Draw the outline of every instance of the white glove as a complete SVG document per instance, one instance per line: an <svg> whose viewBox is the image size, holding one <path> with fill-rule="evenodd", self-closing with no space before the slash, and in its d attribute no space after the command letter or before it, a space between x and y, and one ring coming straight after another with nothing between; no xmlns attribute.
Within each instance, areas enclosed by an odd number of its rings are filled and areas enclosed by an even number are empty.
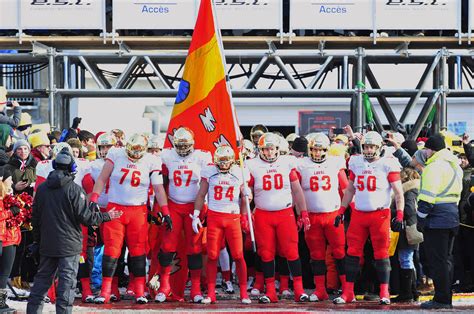
<svg viewBox="0 0 474 314"><path fill-rule="evenodd" d="M196 234L199 233L199 229L202 228L202 224L199 218L199 215L200 211L198 210L194 210L193 215L189 215L192 220L192 228L193 230Z"/></svg>

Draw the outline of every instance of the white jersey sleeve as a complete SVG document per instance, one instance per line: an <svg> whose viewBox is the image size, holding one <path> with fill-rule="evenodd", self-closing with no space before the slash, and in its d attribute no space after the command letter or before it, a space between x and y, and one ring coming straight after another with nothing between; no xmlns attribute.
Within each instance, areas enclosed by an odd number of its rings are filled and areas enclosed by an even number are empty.
<svg viewBox="0 0 474 314"><path fill-rule="evenodd" d="M104 163L105 165L105 160L101 159L95 159L91 164L90 170L90 174L94 182L97 182L97 180L102 170ZM104 189L99 196L97 203L101 208L105 208L107 206L108 202L108 195L110 187L110 179L106 184L105 188Z"/></svg>
<svg viewBox="0 0 474 314"><path fill-rule="evenodd" d="M74 182L78 185L82 187L82 181L86 174L90 172L90 168L91 164L88 160L81 158L79 158L75 160L77 167L76 173L74 178Z"/></svg>
<svg viewBox="0 0 474 314"><path fill-rule="evenodd" d="M307 206L309 212L322 213L332 212L336 210L340 207L341 203L339 192L339 179L338 175L342 167L346 167L345 166L338 157L330 158L321 163L315 163L308 157L301 159L297 168L300 178Z"/></svg>
<svg viewBox="0 0 474 314"><path fill-rule="evenodd" d="M253 187L255 206L261 210L274 211L282 210L293 206L293 202L291 186L292 181L298 180L296 172L296 160L290 156L280 156L275 162L269 163L259 158L248 160L246 164L251 176L250 182Z"/></svg>
<svg viewBox="0 0 474 314"><path fill-rule="evenodd" d="M36 170L36 176L44 180L46 180L50 172L54 170L52 166L52 160L45 160L37 163Z"/></svg>
<svg viewBox="0 0 474 314"><path fill-rule="evenodd" d="M391 187L390 182L395 178L399 178L400 166L398 162L395 158L381 158L373 162L367 162L363 156L352 156L349 162L349 167L350 179L354 181L355 193L355 206L357 210L366 211L372 211L389 208L391 200Z"/></svg>

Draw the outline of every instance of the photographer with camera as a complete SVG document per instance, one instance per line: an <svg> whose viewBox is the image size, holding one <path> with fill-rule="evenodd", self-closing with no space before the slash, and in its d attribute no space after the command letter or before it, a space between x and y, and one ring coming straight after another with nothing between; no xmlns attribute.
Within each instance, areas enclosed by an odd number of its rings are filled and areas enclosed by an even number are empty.
<svg viewBox="0 0 474 314"><path fill-rule="evenodd" d="M20 106L18 102L16 101L11 102L6 100L6 89L2 86L0 86L0 124L7 124L14 128L18 127L19 124L21 119L21 113L22 111ZM9 106L13 107L13 115L14 116L10 117L7 115L7 107L10 107Z"/></svg>

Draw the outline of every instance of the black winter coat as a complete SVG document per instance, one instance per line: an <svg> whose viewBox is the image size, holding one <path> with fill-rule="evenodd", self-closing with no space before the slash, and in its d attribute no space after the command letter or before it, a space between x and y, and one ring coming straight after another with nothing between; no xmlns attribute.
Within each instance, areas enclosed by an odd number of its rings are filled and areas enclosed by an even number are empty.
<svg viewBox="0 0 474 314"><path fill-rule="evenodd" d="M32 223L34 236L34 240L40 243L40 255L51 257L63 257L79 255L82 249L82 235L81 224L88 226L94 225L98 225L103 222L111 220L108 213L93 212L88 207L84 190L78 185L73 182L74 177L70 173L60 170L54 170L49 175L46 181L39 185L34 201Z"/></svg>
<svg viewBox="0 0 474 314"><path fill-rule="evenodd" d="M417 223L417 215L416 211L417 205L417 199L419 192L420 184L420 180L414 180L403 183L403 187L405 203L404 212L404 220L407 226L410 226ZM409 245L406 236L405 230L401 230L398 242L397 249L417 249L419 245ZM396 210L394 202L392 202L391 211L392 217L396 217Z"/></svg>

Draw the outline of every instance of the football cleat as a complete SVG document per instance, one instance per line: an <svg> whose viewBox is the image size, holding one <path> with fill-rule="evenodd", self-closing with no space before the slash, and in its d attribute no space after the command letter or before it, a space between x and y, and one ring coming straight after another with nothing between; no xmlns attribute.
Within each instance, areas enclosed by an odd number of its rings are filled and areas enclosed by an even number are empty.
<svg viewBox="0 0 474 314"><path fill-rule="evenodd" d="M244 304L251 304L252 303L250 299L251 298L243 298L242 300L241 298L241 303Z"/></svg>
<svg viewBox="0 0 474 314"><path fill-rule="evenodd" d="M298 302L305 302L309 301L309 298L307 294L304 293L300 295L298 299Z"/></svg>
<svg viewBox="0 0 474 314"><path fill-rule="evenodd" d="M251 295L254 296L259 296L261 293L259 289L253 288L252 288L250 292Z"/></svg>
<svg viewBox="0 0 474 314"><path fill-rule="evenodd" d="M144 296L139 296L141 297L136 298L136 303L139 304L146 304L148 303L148 299Z"/></svg>
<svg viewBox="0 0 474 314"><path fill-rule="evenodd" d="M162 303L166 301L166 296L163 292L159 292L155 297L155 302Z"/></svg>
<svg viewBox="0 0 474 314"><path fill-rule="evenodd" d="M390 305L391 303L390 298L381 298L379 302L380 305Z"/></svg>
<svg viewBox="0 0 474 314"><path fill-rule="evenodd" d="M224 291L228 294L233 294L235 293L233 285L231 281L227 281L226 283L225 281L225 286L223 287L225 287Z"/></svg>
<svg viewBox="0 0 474 314"><path fill-rule="evenodd" d="M341 296L342 297L338 297L333 300L333 304L343 304L356 302L356 299L355 298L349 302L345 302L347 301Z"/></svg>
<svg viewBox="0 0 474 314"><path fill-rule="evenodd" d="M85 298L83 298L82 302L85 303L94 303L94 301L95 297L92 295L89 295L85 296Z"/></svg>
<svg viewBox="0 0 474 314"><path fill-rule="evenodd" d="M258 301L260 302L258 303L267 304L271 303L271 301L269 297L265 295L263 296L261 296Z"/></svg>
<svg viewBox="0 0 474 314"><path fill-rule="evenodd" d="M198 294L194 296L192 300L192 303L203 303L201 302L205 299L204 298L202 295Z"/></svg>

